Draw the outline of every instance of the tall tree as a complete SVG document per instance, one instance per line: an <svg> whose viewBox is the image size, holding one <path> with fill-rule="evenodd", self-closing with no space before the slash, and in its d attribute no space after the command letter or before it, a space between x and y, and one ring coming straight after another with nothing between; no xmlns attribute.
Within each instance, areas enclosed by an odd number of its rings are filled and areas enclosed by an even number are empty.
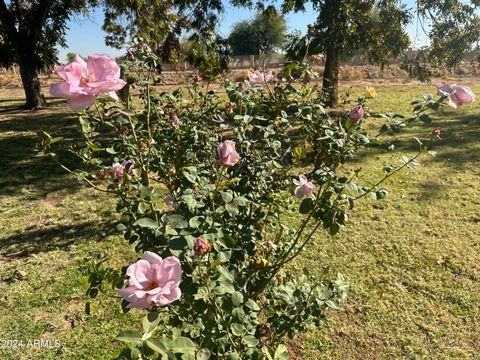
<svg viewBox="0 0 480 360"><path fill-rule="evenodd" d="M234 55L247 55L258 54L261 50L268 53L280 48L285 44L287 27L285 17L276 10L274 6L268 6L265 10L259 11L253 19L249 21L242 21L235 24L228 38L230 46Z"/></svg>
<svg viewBox="0 0 480 360"><path fill-rule="evenodd" d="M423 19L427 19L430 25L429 29L427 33L431 41L430 45L423 50L420 58L425 59L435 66L445 66L451 68L459 64L464 54L476 50L480 49L479 43L480 31L480 0L474 0L470 1L462 0L418 0L416 10L419 17Z"/></svg>
<svg viewBox="0 0 480 360"><path fill-rule="evenodd" d="M41 93L40 82L38 76L40 70L53 66L57 59L55 44L65 45L66 22L74 15L85 10L89 4L94 4L95 0L34 0L30 1L18 0L7 2L0 0L0 32L7 46L2 48L2 57L18 63L26 98L25 108L40 108L46 106L46 102Z"/></svg>
<svg viewBox="0 0 480 360"><path fill-rule="evenodd" d="M355 53L362 52L366 54L370 62L384 66L388 63L388 59L399 55L409 46L409 38L404 28L410 19L410 11L398 0L311 0L312 5L318 16L315 23L309 26L307 34L296 38L286 52L289 57L299 60L308 55L325 54L325 66L323 80L323 89L328 95L328 106L334 107L338 106L338 83L339 63L341 58L350 56ZM283 11L305 11L306 0L285 0L283 4Z"/></svg>

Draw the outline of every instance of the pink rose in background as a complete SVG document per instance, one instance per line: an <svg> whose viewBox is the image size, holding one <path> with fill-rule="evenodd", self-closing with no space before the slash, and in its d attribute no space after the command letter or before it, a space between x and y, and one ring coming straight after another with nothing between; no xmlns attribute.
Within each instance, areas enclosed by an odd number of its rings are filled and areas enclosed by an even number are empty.
<svg viewBox="0 0 480 360"><path fill-rule="evenodd" d="M199 74L195 74L194 77L194 82L198 82L202 81L202 78Z"/></svg>
<svg viewBox="0 0 480 360"><path fill-rule="evenodd" d="M180 262L177 257L171 256L164 259L152 252L146 251L141 259L127 268L127 276L129 276L128 287L118 290L119 295L129 302L128 308L142 308L147 309L153 306L165 306L180 298L181 292L179 287L182 271Z"/></svg>
<svg viewBox="0 0 480 360"><path fill-rule="evenodd" d="M118 102L118 97L115 92L121 89L125 86L126 82L120 78L120 69L113 58L101 55L89 55L86 62L80 56L76 55L74 61L57 69L58 75L64 79L64 81L50 85L50 95L66 98L69 100L69 107L73 110L79 110L87 108L94 103L98 94L105 93Z"/></svg>
<svg viewBox="0 0 480 360"><path fill-rule="evenodd" d="M175 127L179 127L181 124L181 122L179 118L177 117L179 116L173 115L171 119L172 119L172 125Z"/></svg>
<svg viewBox="0 0 480 360"><path fill-rule="evenodd" d="M308 181L308 180L305 175L300 175L298 181L297 179L293 179L293 183L297 186L294 193L296 197L302 198L301 197L310 195L313 191L314 190L314 186L312 182Z"/></svg>
<svg viewBox="0 0 480 360"><path fill-rule="evenodd" d="M454 108L467 104L472 103L476 98L474 93L469 87L465 86L450 85L444 82L436 86L438 90L437 94L440 96L447 96L449 99L449 105Z"/></svg>
<svg viewBox="0 0 480 360"><path fill-rule="evenodd" d="M432 133L438 138L440 139L441 132L441 128L438 128L438 127L434 129Z"/></svg>
<svg viewBox="0 0 480 360"><path fill-rule="evenodd" d="M236 146L235 142L228 140L227 140L218 146L218 153L219 159L222 165L231 166L235 165L239 160L240 156L239 155L236 151L235 146Z"/></svg>
<svg viewBox="0 0 480 360"><path fill-rule="evenodd" d="M131 160L125 160L120 163L114 163L112 166L115 176L115 180L121 180L123 177L124 169L128 167L128 174L132 175L133 173L133 168L134 162Z"/></svg>
<svg viewBox="0 0 480 360"><path fill-rule="evenodd" d="M198 237L195 242L194 247L194 251L197 256L204 256L211 251L211 245L202 238L200 237Z"/></svg>
<svg viewBox="0 0 480 360"><path fill-rule="evenodd" d="M261 70L257 70L254 72L248 72L248 77L250 82L254 84L261 84L261 85L272 80L273 76L272 71L265 72L259 71Z"/></svg>
<svg viewBox="0 0 480 360"><path fill-rule="evenodd" d="M357 105L350 110L349 115L349 119L353 122L355 123L359 121L360 119L364 117L365 113L365 111L361 105Z"/></svg>

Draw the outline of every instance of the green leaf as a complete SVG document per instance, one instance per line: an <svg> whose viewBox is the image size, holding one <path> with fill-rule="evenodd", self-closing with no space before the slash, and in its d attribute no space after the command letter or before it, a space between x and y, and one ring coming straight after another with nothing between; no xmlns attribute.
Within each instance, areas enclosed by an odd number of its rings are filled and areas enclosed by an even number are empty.
<svg viewBox="0 0 480 360"><path fill-rule="evenodd" d="M306 214L313 210L314 206L313 200L310 198L305 198L300 205L299 210L300 213L302 214Z"/></svg>
<svg viewBox="0 0 480 360"><path fill-rule="evenodd" d="M231 326L232 334L236 336L240 336L244 333L244 329L245 330L243 325L238 323L232 323Z"/></svg>
<svg viewBox="0 0 480 360"><path fill-rule="evenodd" d="M337 234L340 229L340 225L337 223L332 223L329 228L329 232L332 236L336 234Z"/></svg>
<svg viewBox="0 0 480 360"><path fill-rule="evenodd" d="M195 229L199 228L201 224L205 219L203 216L197 216L190 218L189 222L189 226L194 229Z"/></svg>
<svg viewBox="0 0 480 360"><path fill-rule="evenodd" d="M260 311L260 307L258 305L254 300L250 299L249 298L245 304L246 308L247 307L253 311Z"/></svg>
<svg viewBox="0 0 480 360"><path fill-rule="evenodd" d="M247 336L243 337L243 342L249 347L255 347L259 344L259 340L254 336L250 335L245 335Z"/></svg>
<svg viewBox="0 0 480 360"><path fill-rule="evenodd" d="M195 345L191 339L181 336L173 340L171 347L171 351L175 353L190 354L194 354L195 352Z"/></svg>
<svg viewBox="0 0 480 360"><path fill-rule="evenodd" d="M235 291L232 295L232 302L235 307L240 306L243 302L243 300L244 298L242 293L238 291Z"/></svg>
<svg viewBox="0 0 480 360"><path fill-rule="evenodd" d="M277 348L274 355L274 360L288 360L289 358L288 354L288 350L285 345L281 344L277 347Z"/></svg>
<svg viewBox="0 0 480 360"><path fill-rule="evenodd" d="M237 206L232 203L228 203L225 207L226 211L232 216L237 216L239 214L239 210L238 210Z"/></svg>
<svg viewBox="0 0 480 360"><path fill-rule="evenodd" d="M158 313L154 312L149 312L143 319L142 324L144 332L144 334L151 334L155 329L158 325L161 319L160 318Z"/></svg>
<svg viewBox="0 0 480 360"><path fill-rule="evenodd" d="M242 196L238 196L240 197L235 197L235 199L233 201L235 204L236 205L240 207L244 207L248 205L249 201L249 200Z"/></svg>
<svg viewBox="0 0 480 360"><path fill-rule="evenodd" d="M143 340L142 339L142 335L139 331L133 330L128 330L126 331L122 331L116 338L116 340L127 343L131 344L136 345L142 344Z"/></svg>
<svg viewBox="0 0 480 360"><path fill-rule="evenodd" d="M141 227L154 229L159 227L159 226L158 222L150 218L141 218L132 225Z"/></svg>
<svg viewBox="0 0 480 360"><path fill-rule="evenodd" d="M193 212L195 210L197 203L197 202L193 196L194 195L184 195L179 198L188 206L189 211Z"/></svg>
<svg viewBox="0 0 480 360"><path fill-rule="evenodd" d="M231 192L222 192L221 195L223 200L226 204L231 202L233 200L233 196Z"/></svg>
<svg viewBox="0 0 480 360"><path fill-rule="evenodd" d="M239 307L237 307L232 310L232 317L240 322L245 323L247 319L246 320L246 315L243 309Z"/></svg>
<svg viewBox="0 0 480 360"><path fill-rule="evenodd" d="M155 352L160 354L164 356L168 356L168 351L161 339L153 337L151 337L144 341L145 345Z"/></svg>

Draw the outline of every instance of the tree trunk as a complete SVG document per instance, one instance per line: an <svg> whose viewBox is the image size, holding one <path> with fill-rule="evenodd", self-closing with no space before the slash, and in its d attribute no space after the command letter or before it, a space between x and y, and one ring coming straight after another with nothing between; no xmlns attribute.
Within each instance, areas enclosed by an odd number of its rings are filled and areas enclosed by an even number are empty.
<svg viewBox="0 0 480 360"><path fill-rule="evenodd" d="M38 76L38 72L36 67L33 62L29 59L24 58L19 60L20 73L25 94L26 98L26 102L23 108L30 109L35 109L47 107L46 98L42 95L40 82Z"/></svg>
<svg viewBox="0 0 480 360"><path fill-rule="evenodd" d="M338 106L338 78L339 70L338 51L334 46L330 45L327 49L325 56L325 62L323 79L322 90L328 95L328 99L326 104L328 107L335 108Z"/></svg>

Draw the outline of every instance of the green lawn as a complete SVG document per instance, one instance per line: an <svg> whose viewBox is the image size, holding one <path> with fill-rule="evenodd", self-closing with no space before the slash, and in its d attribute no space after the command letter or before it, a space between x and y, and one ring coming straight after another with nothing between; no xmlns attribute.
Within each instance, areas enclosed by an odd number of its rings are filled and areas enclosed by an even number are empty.
<svg viewBox="0 0 480 360"><path fill-rule="evenodd" d="M329 312L323 327L300 336L290 343L293 354L300 358L311 359L478 359L480 352L480 174L480 102L457 110L449 109L437 114L431 127L414 126L395 140L398 151L392 153L380 151L361 154L357 162L347 165L347 170L362 167L366 177L375 180L384 164L395 163L402 154L412 155L416 150L413 136L425 135L429 128L442 127L442 140L433 144L438 156L421 158L418 170L406 170L386 183L391 195L386 200L358 202L350 218L351 225L332 238L321 232L296 267L314 269L320 274L327 265L332 277L337 272L343 273L350 284L349 298L342 312ZM108 263L120 268L136 257L133 249L118 235L112 231L115 220L114 203L103 195L84 187L46 159L33 157L37 130L43 129L57 135L79 136L78 122L62 102L55 102L51 108L34 113L14 111L15 99L0 100L0 216L0 359L110 359L122 346L113 340L120 329L139 326L140 310L122 314L119 302L113 291L92 301L90 315L85 314L87 277L82 271L90 251L100 251L113 259ZM432 88L416 86L377 87L378 96L372 103L372 109L407 113L409 102ZM50 347L28 346L28 340L50 340ZM23 340L24 347L9 347L7 340ZM369 127L374 128L379 120L369 120ZM479 85L473 90L480 93Z"/></svg>

